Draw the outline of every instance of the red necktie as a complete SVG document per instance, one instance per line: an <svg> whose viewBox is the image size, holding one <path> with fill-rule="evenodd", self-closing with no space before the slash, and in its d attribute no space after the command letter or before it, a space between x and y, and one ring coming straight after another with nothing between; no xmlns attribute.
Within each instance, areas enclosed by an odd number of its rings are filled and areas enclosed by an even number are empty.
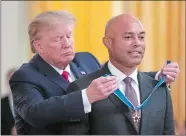
<svg viewBox="0 0 186 136"><path fill-rule="evenodd" d="M62 76L66 81L70 83L69 78L68 79L69 73L67 71L63 71Z"/></svg>

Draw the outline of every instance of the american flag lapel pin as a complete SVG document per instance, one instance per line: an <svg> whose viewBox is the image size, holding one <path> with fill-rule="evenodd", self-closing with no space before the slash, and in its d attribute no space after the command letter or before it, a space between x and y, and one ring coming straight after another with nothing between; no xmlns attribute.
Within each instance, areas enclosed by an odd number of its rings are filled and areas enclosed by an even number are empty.
<svg viewBox="0 0 186 136"><path fill-rule="evenodd" d="M80 71L81 73L81 74L85 75L86 73L84 71Z"/></svg>

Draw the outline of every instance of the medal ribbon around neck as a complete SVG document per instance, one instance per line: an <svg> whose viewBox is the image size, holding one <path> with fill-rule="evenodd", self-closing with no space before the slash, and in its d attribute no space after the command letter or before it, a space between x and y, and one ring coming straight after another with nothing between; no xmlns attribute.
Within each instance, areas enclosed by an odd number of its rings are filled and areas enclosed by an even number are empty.
<svg viewBox="0 0 186 136"><path fill-rule="evenodd" d="M155 86L152 91L149 95L143 102L143 103L136 107L128 100L126 96L124 96L120 90L120 89L115 90L114 94L125 104L131 109L137 112L141 109L147 104L151 97L154 92L165 82L166 76L163 76ZM103 76L112 76L112 74L106 74ZM170 62L168 59L167 64L170 64L171 61Z"/></svg>

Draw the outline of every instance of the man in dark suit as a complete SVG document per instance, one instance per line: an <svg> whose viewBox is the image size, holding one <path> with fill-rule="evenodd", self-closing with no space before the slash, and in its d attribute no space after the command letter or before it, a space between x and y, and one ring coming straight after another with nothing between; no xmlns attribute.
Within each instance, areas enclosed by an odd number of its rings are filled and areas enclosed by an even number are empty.
<svg viewBox="0 0 186 136"><path fill-rule="evenodd" d="M87 115L91 110L90 100L97 101L105 98L115 90L109 89L107 93L101 93L105 88L98 90L94 90L94 88L99 81L98 79L92 84L93 88L88 91L84 90L67 94L66 91L68 84L84 75L95 71L101 68L101 66L95 57L88 53L74 53L72 33L75 22L74 18L70 13L63 11L52 11L42 13L33 20L29 26L29 35L32 52L37 54L30 60L30 62L23 65L17 70L10 80L10 84L13 96L15 112L15 119L17 131L18 134L41 134L45 135L64 134L88 134L88 129ZM110 85L108 82L112 82L116 83L116 77L104 77L104 84ZM67 125L72 124L73 129L69 131ZM76 125L82 121L84 125L80 126Z"/></svg>
<svg viewBox="0 0 186 136"><path fill-rule="evenodd" d="M101 66L95 57L88 53L74 53L73 45L72 32L75 23L75 19L70 13L63 11L53 11L49 12L45 12L39 15L33 20L29 26L29 33L31 46L33 53L37 54L31 59L29 63L23 64L13 75L10 80L10 86L12 91L14 104L15 114L15 121L18 134L59 134L59 130L61 133L61 122L76 122L85 117L85 113L89 112L90 108L86 104L87 100L87 96L85 91L77 92L67 95L66 94L66 89L69 83L70 82L86 74L99 69ZM83 61L84 63L80 62Z"/></svg>
<svg viewBox="0 0 186 136"><path fill-rule="evenodd" d="M5 98L1 98L1 134L4 135L10 135L11 133L11 131L14 125L14 121L10 106L9 102L9 98L7 97L3 97Z"/></svg>
<svg viewBox="0 0 186 136"><path fill-rule="evenodd" d="M96 101L96 94L89 100L92 106L89 118L89 134L100 135L114 135L118 134L121 135L134 135L138 134L147 135L161 135L165 134L169 135L173 135L175 134L173 118L173 111L171 98L170 93L167 88L166 84L162 84L151 96L147 104L137 110L136 111L136 107L141 105L147 98L151 93L154 87L158 82L149 76L144 73L138 71L137 67L141 62L144 55L145 49L145 32L143 27L139 20L132 16L127 14L123 14L115 17L110 20L106 26L105 35L103 39L103 44L107 47L109 55L109 61L99 70L73 82L68 86L67 92L69 93L84 89L85 89L88 93L90 89L94 88L95 91L106 86L101 84L102 82L106 82L102 79L105 74L111 74L118 78L117 79L118 85L116 89L115 81L111 81L106 85L107 89L102 90L102 93L108 92L109 88L110 89L116 90L117 88L121 91L117 91L108 96L108 98L98 101ZM96 83L97 87L92 87L92 84L99 79L101 83ZM174 65L178 65L175 62ZM112 77L111 75L106 77ZM178 73L178 71L174 73Z"/></svg>

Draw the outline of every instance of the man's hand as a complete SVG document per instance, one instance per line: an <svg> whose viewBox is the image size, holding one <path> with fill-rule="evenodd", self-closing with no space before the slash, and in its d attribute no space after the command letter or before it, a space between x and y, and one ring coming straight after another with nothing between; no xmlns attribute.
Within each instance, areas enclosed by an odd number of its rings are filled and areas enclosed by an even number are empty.
<svg viewBox="0 0 186 136"><path fill-rule="evenodd" d="M174 62L175 63L172 63L164 65L164 67L162 68L158 77L158 79L161 79L165 74L166 78L165 84L166 82L166 84L170 84L170 83L174 82L179 73L180 72L178 63Z"/></svg>
<svg viewBox="0 0 186 136"><path fill-rule="evenodd" d="M96 101L101 100L106 98L117 89L118 86L116 77L114 76L109 76L105 77L101 77L96 79L92 81L90 85L88 87L86 91L89 102L92 103Z"/></svg>

